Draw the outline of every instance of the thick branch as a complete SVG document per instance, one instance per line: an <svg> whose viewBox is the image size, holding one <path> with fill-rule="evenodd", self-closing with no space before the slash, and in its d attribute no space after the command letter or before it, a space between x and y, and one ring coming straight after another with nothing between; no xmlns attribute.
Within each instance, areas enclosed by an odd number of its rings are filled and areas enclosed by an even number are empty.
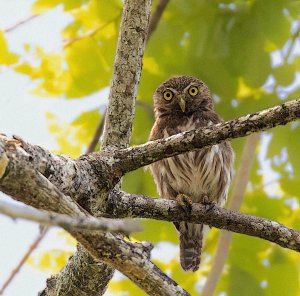
<svg viewBox="0 0 300 296"><path fill-rule="evenodd" d="M177 222L184 221L196 223L203 223L217 228L224 229L234 232L257 237L277 244L285 248L300 251L300 232L296 230L287 227L277 222L254 216L247 215L213 205L207 206L197 203L193 204L190 213L186 213L177 203L176 201L164 199L155 199L147 196L130 194L122 192L114 192L111 196L108 209L107 209L109 216L122 217L130 217L149 218L153 219Z"/></svg>
<svg viewBox="0 0 300 296"><path fill-rule="evenodd" d="M86 230L93 231L93 230L114 232L129 233L141 230L140 226L137 222L131 221L114 220L105 218L95 218L92 216L87 217L85 216L75 218L64 214L58 214L51 212L42 211L31 207L26 207L13 204L9 203L5 201L0 201L0 213L1 213L14 219L18 219L19 218L23 219L37 222L41 224L52 226L59 226L66 229L79 230Z"/></svg>
<svg viewBox="0 0 300 296"><path fill-rule="evenodd" d="M223 123L203 129L194 130L181 133L167 138L149 142L145 144L132 147L118 151L102 151L103 157L107 157L111 164L119 171L125 173L147 165L159 160L185 152L209 146L228 140L246 136L253 133L269 129L279 125L284 125L300 118L300 99L298 99L255 113L251 114ZM115 157L112 162L111 157Z"/></svg>
<svg viewBox="0 0 300 296"><path fill-rule="evenodd" d="M113 75L109 98L109 103L106 115L103 142L103 146L127 147L131 136L132 126L134 115L136 95L141 73L144 50L148 29L151 4L151 0L126 0L124 6L120 29L116 56L115 61L115 70Z"/></svg>
<svg viewBox="0 0 300 296"><path fill-rule="evenodd" d="M144 250L144 246L134 245L125 241L121 238L110 233L87 234L76 231L67 230L82 244L95 259L102 261L117 269L127 276L145 291L151 295L189 295L186 292L149 260L149 252ZM85 211L68 197L62 193L47 179L33 168L28 160L29 155L20 147L15 143L6 144L0 141L0 190L10 195L15 199L23 202L37 208L66 214L79 216L85 214ZM68 288L66 284L61 291L61 282L56 280L48 282L55 283L54 287L48 285L46 290L41 294L48 295L64 295ZM81 283L76 290L71 290L77 295L83 295L85 288ZM69 267L76 268L74 258L71 259ZM108 269L108 275L104 280L109 280L112 269ZM75 259L81 256L85 254L77 254ZM70 275L71 270L63 270ZM84 277L80 270L80 279ZM60 273L60 280L62 276L65 273ZM85 271L89 271L86 267Z"/></svg>
<svg viewBox="0 0 300 296"><path fill-rule="evenodd" d="M148 42L150 39L153 33L157 27L159 23L163 13L166 8L168 3L169 3L169 0L160 0L157 5L155 11L151 17L150 19L150 23L149 25L147 38L146 42ZM87 152L88 153L94 152L104 128L104 124L106 115L106 109L97 127L96 131L90 144L89 145ZM144 102L140 101L140 105ZM153 112L153 110L151 107L151 112ZM139 102L138 100L137 105Z"/></svg>
<svg viewBox="0 0 300 296"><path fill-rule="evenodd" d="M18 171L18 164L21 169L29 168L42 174L63 192L69 195L75 200L81 202L97 196L101 190L99 187L103 182L101 173L93 175L93 171L88 162L84 159L76 162L67 157L55 155L40 147L25 142L16 136L13 140L0 133L0 178L12 173L12 184L18 183L20 174ZM59 273L48 282L49 284L42 295L53 296L63 296L71 294L75 296L96 296L103 295L109 281L113 275L114 270L110 267L103 263L96 262L92 256L85 250L81 249L80 254L77 253L69 259L67 266ZM31 199L38 204L40 196L36 192L24 189L28 184L25 179L24 185L16 185L19 191L17 199L40 209L36 204L32 204ZM6 193L13 196L14 192L6 188ZM14 167L16 172L14 179ZM38 188L34 184L33 189ZM10 181L7 180L7 187ZM47 204L43 203L47 208ZM13 160L13 162L8 161Z"/></svg>

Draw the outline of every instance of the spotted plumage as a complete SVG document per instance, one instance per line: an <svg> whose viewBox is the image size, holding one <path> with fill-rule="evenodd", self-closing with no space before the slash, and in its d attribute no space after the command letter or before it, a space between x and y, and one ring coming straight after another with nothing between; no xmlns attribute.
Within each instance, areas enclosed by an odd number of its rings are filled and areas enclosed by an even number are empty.
<svg viewBox="0 0 300 296"><path fill-rule="evenodd" d="M180 195L186 195L194 202L213 202L219 205L223 205L227 196L231 180L234 156L229 142L223 142L223 143L199 150L186 153L159 161L151 165L150 169L155 181L159 193L162 198L175 199ZM149 139L154 140L164 138L181 132L217 124L223 120L214 112L211 95L206 85L201 81L196 78L187 76L178 76L168 80L158 87L153 96L154 101L155 123L152 129ZM180 223L174 223L179 233L180 247L180 260L182 269L195 271L199 268L203 236L203 224L197 224L182 222Z"/></svg>

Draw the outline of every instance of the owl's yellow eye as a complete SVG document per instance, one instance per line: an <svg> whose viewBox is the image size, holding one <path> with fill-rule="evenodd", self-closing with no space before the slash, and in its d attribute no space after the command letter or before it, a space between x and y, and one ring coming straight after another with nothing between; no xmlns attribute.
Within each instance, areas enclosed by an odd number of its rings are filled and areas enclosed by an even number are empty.
<svg viewBox="0 0 300 296"><path fill-rule="evenodd" d="M165 100L170 101L172 99L174 95L172 91L168 90L164 92L163 95L163 96Z"/></svg>
<svg viewBox="0 0 300 296"><path fill-rule="evenodd" d="M193 86L191 86L188 91L191 96L196 96L198 93L199 92L197 87Z"/></svg>

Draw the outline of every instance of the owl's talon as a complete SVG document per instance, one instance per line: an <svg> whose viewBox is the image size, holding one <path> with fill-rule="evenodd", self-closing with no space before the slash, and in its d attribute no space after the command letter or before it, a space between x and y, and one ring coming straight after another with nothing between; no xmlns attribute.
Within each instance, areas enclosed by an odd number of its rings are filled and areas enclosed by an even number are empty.
<svg viewBox="0 0 300 296"><path fill-rule="evenodd" d="M187 214L191 213L192 207L192 203L193 203L192 199L188 196L184 194L178 194L176 198L176 200L178 204Z"/></svg>
<svg viewBox="0 0 300 296"><path fill-rule="evenodd" d="M209 196L205 196L202 201L201 203L204 205L207 212L211 211L216 205L216 202L215 201L211 201L208 197Z"/></svg>

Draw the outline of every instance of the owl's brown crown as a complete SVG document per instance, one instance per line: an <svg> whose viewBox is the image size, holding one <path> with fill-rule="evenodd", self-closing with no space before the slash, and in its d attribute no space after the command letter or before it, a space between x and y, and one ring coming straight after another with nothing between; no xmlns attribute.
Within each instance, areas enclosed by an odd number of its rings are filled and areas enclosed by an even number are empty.
<svg viewBox="0 0 300 296"><path fill-rule="evenodd" d="M169 79L159 86L156 90L153 97L154 99L154 105L155 113L156 117L159 117L174 114L188 116L192 114L197 111L204 111L213 110L212 101L210 93L208 88L204 82L194 77L190 76L176 76Z"/></svg>

